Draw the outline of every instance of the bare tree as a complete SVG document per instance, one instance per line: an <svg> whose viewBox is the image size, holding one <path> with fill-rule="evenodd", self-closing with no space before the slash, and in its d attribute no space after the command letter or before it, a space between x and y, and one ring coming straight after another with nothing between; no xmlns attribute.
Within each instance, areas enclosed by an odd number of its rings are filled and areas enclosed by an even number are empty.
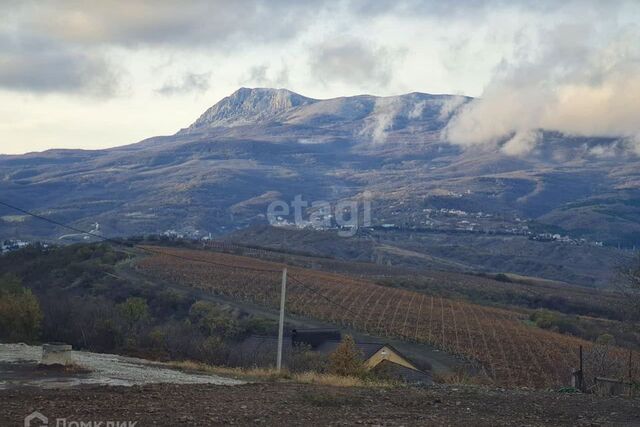
<svg viewBox="0 0 640 427"><path fill-rule="evenodd" d="M626 318L628 321L635 322L640 321L640 254L633 258L633 260L619 268L614 284L623 297L627 307Z"/></svg>

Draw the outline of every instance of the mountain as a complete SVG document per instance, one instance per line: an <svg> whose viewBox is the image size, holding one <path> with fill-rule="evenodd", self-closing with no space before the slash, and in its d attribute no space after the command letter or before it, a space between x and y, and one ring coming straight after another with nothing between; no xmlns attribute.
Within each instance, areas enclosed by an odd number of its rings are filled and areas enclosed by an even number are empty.
<svg viewBox="0 0 640 427"><path fill-rule="evenodd" d="M432 95L417 93L382 98L367 95L321 100L304 97L288 90L262 88L252 89L242 88L225 98L207 110L189 127L181 130L177 135L209 134L223 128L235 128L242 127L245 134L252 134L245 128L260 126L259 131L264 133L264 127L269 128L270 132L278 132L280 137L308 134L312 139L303 143L322 142L327 131L335 137L339 136L362 142L371 142L378 143L384 141L388 133L402 129L406 132L420 132L441 130L454 110L449 111L450 106L458 107L471 99L466 97L445 95Z"/></svg>
<svg viewBox="0 0 640 427"><path fill-rule="evenodd" d="M206 111L189 127L183 133L201 132L216 127L228 127L264 123L274 120L281 114L301 106L308 105L317 101L284 89L274 89L260 88L254 89L242 88L217 103Z"/></svg>
<svg viewBox="0 0 640 427"><path fill-rule="evenodd" d="M606 245L628 247L640 244L640 166L638 159L615 151L615 139L569 137L546 131L538 148L526 157L509 157L497 149L466 149L447 143L440 135L452 116L472 98L418 93L387 97L364 95L323 100L308 98L285 89L241 89L206 110L194 123L173 135L154 137L128 146L96 151L56 150L19 156L0 156L0 199L56 220L91 230L99 222L101 231L109 236L154 233L169 231L218 235L266 222L267 205L276 200L292 201L297 194L308 202L361 199L366 192L371 195L373 225L383 224L467 234L477 244L477 232L517 235L527 228L537 235L554 234L591 244L601 240ZM40 238L57 239L69 232L0 207L0 238ZM441 248L437 259L453 256ZM420 252L429 248L414 246L409 250ZM610 147L606 156L596 153Z"/></svg>

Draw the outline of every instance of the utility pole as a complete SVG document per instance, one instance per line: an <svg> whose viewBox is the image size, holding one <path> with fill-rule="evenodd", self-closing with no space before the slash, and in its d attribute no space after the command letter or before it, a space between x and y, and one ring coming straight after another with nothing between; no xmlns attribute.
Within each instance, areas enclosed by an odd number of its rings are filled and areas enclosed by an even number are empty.
<svg viewBox="0 0 640 427"><path fill-rule="evenodd" d="M584 346L580 345L579 350L579 371L578 384L577 388L582 392L584 392L584 376L583 355L583 347Z"/></svg>
<svg viewBox="0 0 640 427"><path fill-rule="evenodd" d="M287 272L287 268L284 268L282 276L281 295L280 309L279 328L278 338L277 361L277 371L280 372L282 365L283 340L284 336L284 320L285 306L286 292Z"/></svg>
<svg viewBox="0 0 640 427"><path fill-rule="evenodd" d="M583 359L583 347L579 345L579 369L577 370L574 369L572 373L572 379L571 383L572 387L584 392L584 382Z"/></svg>

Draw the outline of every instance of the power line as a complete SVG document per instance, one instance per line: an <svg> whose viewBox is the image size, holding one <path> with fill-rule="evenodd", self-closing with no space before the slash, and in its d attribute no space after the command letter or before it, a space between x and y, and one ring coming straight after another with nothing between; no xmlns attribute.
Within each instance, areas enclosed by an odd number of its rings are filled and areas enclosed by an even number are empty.
<svg viewBox="0 0 640 427"><path fill-rule="evenodd" d="M130 245L121 241L98 234L77 228L63 223L37 214L5 202L0 200L0 205L4 206L40 220L68 229L77 233L94 237L103 241L111 243L118 246L131 247ZM279 273L280 269L271 269L252 267L247 267L227 264L206 260L187 257L172 253L154 250L143 246L137 245L135 247L145 252L159 255L163 255L179 259L235 269L241 269L249 271Z"/></svg>
<svg viewBox="0 0 640 427"><path fill-rule="evenodd" d="M192 258L162 251L158 251L141 246L135 246L144 251L152 253L159 255L164 255L183 260L202 263L207 264L224 267L232 269L240 269L249 271L260 272L277 273L281 273L282 269L272 269L252 267L248 267L235 265L231 265L207 260Z"/></svg>
<svg viewBox="0 0 640 427"><path fill-rule="evenodd" d="M57 221L34 213L7 203L3 201L0 201L0 205L4 206L22 213L27 215L64 228L74 231L79 234L83 234L95 237L104 241L107 241L119 245L126 245L123 243L113 239L91 232L86 231Z"/></svg>
<svg viewBox="0 0 640 427"><path fill-rule="evenodd" d="M124 242L95 233L86 231L40 215L5 202L0 200L0 204L6 207L43 221L71 230L79 234L88 235L109 243L120 246L131 247ZM163 255L182 260L202 263L227 268L266 273L280 273L282 269L272 269L231 265L208 260L193 258L172 253L154 250L143 246L137 245L135 247L145 252L157 255ZM322 298L331 304L345 310L349 313L353 315L354 313L346 307L341 304L334 301L320 292L297 279L293 275L289 275L290 279L307 290Z"/></svg>
<svg viewBox="0 0 640 427"><path fill-rule="evenodd" d="M297 284L309 291L324 299L331 304L340 308L346 311L346 312L355 316L355 314L350 309L326 296L317 290L307 285L298 279L289 273L288 278Z"/></svg>

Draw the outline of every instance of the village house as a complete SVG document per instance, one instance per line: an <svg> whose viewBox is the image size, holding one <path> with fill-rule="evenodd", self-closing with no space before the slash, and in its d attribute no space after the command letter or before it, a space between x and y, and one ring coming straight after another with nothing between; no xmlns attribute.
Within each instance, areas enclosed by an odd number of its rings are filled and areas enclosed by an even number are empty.
<svg viewBox="0 0 640 427"><path fill-rule="evenodd" d="M416 383L427 384L433 384L430 372L426 372L417 367L415 363L390 344L381 342L360 342L356 341L355 344L361 355L365 369L385 377ZM342 336L339 330L332 329L293 329L283 343L283 355L284 365L287 366L296 348L307 348L312 351L327 357L336 350L342 341ZM252 336L243 342L240 352L235 356L238 358L237 362L247 365L265 365L274 360L277 349L277 337L267 336Z"/></svg>

